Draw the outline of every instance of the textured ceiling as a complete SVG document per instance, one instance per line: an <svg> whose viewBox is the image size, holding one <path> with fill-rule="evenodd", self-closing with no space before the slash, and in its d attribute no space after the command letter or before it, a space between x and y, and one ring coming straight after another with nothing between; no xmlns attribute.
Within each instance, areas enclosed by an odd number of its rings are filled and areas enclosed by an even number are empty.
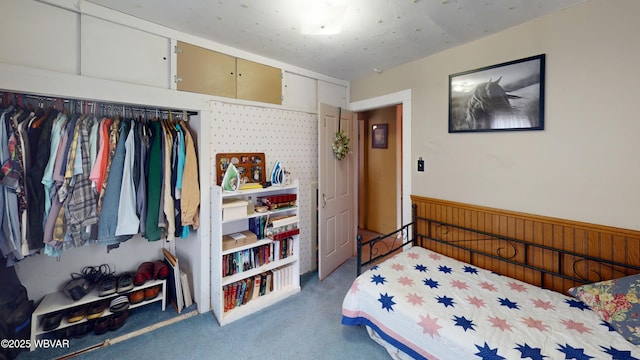
<svg viewBox="0 0 640 360"><path fill-rule="evenodd" d="M306 0L87 0L93 3L225 45L343 80L352 80L445 50L511 27L567 8L588 0L338 0L347 6L341 33L334 35L303 35L300 30L302 5Z"/></svg>

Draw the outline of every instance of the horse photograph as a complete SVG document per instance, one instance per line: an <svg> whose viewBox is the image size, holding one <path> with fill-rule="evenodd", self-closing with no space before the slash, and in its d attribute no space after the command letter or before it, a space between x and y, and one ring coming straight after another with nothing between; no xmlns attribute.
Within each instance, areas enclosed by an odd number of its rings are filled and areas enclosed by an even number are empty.
<svg viewBox="0 0 640 360"><path fill-rule="evenodd" d="M544 130L544 68L545 54L450 75L449 80L449 132L465 132L511 130Z"/></svg>

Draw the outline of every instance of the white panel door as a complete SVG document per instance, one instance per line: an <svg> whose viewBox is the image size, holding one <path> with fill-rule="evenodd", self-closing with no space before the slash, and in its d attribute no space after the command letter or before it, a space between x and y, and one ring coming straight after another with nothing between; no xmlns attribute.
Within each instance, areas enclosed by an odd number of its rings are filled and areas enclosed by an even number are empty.
<svg viewBox="0 0 640 360"><path fill-rule="evenodd" d="M322 280L352 256L355 251L356 221L357 216L356 203L356 183L357 177L355 166L357 155L355 146L357 142L355 123L351 112L321 103L320 105L318 130L319 134L319 191L318 254L319 279ZM354 153L347 155L343 160L337 160L332 150L332 144L336 133L339 129L344 131L351 140L350 145Z"/></svg>

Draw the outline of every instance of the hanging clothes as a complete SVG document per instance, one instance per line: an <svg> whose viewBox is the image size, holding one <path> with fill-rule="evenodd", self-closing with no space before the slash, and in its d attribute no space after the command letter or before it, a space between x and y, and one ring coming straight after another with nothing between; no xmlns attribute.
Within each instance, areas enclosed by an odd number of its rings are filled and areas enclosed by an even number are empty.
<svg viewBox="0 0 640 360"><path fill-rule="evenodd" d="M0 219L0 249L7 260L7 264L11 265L15 262L23 259L20 238L20 225L18 217L18 201L16 192L11 189L11 186L4 185L6 176L3 175L3 185L0 190L0 205L2 212ZM0 117L0 163L5 164L10 161L8 141L11 135L7 124L7 120L15 109L11 108L3 111Z"/></svg>
<svg viewBox="0 0 640 360"><path fill-rule="evenodd" d="M158 211L160 207L160 202L162 187L162 140L163 134L160 123L154 120L151 124L151 135L148 164L149 168L147 180L147 202L146 231L146 236L149 241L158 241L161 237L161 233L158 221L159 220Z"/></svg>
<svg viewBox="0 0 640 360"><path fill-rule="evenodd" d="M98 117L90 113L77 111L75 102L69 102L69 109L47 108L41 100L37 107L26 103L2 104L0 108L0 236L0 250L10 265L38 251L51 256L59 256L69 249L95 243L115 247L137 234L150 241L188 237L190 230L198 227L199 188L195 145L185 120L175 121L170 112L164 120L147 121L143 116L131 117L106 111Z"/></svg>
<svg viewBox="0 0 640 360"><path fill-rule="evenodd" d="M185 162L182 179L183 179L181 193L181 214L182 224L184 227L191 226L195 231L199 226L200 187L199 183L198 164L195 143L191 134L185 122L179 122L184 130L185 140Z"/></svg>

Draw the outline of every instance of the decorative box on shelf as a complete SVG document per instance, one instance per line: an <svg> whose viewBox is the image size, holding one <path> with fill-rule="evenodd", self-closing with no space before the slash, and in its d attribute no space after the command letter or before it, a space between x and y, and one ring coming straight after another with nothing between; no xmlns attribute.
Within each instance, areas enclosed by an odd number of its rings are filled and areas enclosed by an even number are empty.
<svg viewBox="0 0 640 360"><path fill-rule="evenodd" d="M223 235L223 251L253 243L257 242L257 235L250 231L247 230L239 232L225 235Z"/></svg>
<svg viewBox="0 0 640 360"><path fill-rule="evenodd" d="M247 211L248 201L240 199L224 199L222 207L222 217L223 221L229 221L243 218L247 216Z"/></svg>

